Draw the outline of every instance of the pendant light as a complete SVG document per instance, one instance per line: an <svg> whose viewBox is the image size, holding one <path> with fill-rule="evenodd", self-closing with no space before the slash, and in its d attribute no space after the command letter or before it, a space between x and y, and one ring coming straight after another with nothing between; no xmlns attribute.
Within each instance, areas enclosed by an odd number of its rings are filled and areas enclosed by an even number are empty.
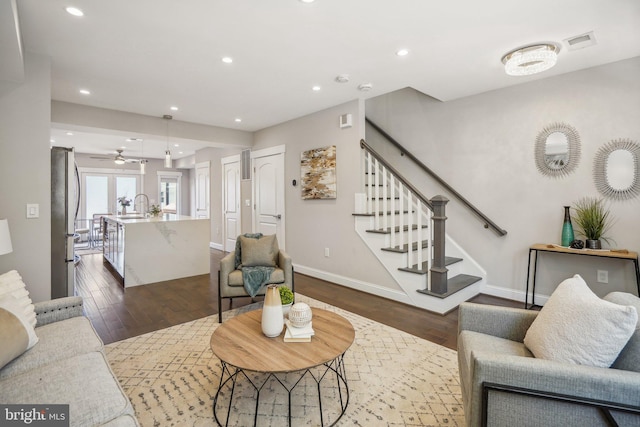
<svg viewBox="0 0 640 427"><path fill-rule="evenodd" d="M141 142L141 150L140 169L140 173L141 175L145 175L146 173L146 161L144 158L144 143L142 139Z"/></svg>
<svg viewBox="0 0 640 427"><path fill-rule="evenodd" d="M166 136L167 134L166 143L166 147L164 165L165 168L172 168L172 162L171 153L169 149L169 122L172 118L172 116L170 115L164 115L163 118L168 121L167 122L167 129Z"/></svg>

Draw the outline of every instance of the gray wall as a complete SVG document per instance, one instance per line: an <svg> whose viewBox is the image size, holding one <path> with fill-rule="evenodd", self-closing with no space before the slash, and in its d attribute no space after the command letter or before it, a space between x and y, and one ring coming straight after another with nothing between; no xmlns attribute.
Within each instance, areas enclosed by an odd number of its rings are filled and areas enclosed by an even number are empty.
<svg viewBox="0 0 640 427"><path fill-rule="evenodd" d="M354 194L361 190L361 151L359 144L362 133L361 107L357 100L256 132L253 150L286 144L285 167L286 235L286 250L291 255L298 272L314 275L357 288L366 289L373 284L380 287L398 289L394 281L356 234L353 215L354 209ZM300 156L303 151L336 144L337 168L337 198L333 200L302 200L300 185L293 187L292 180L300 181ZM339 116L347 113L353 114L354 127L342 130L339 126ZM329 247L330 257L324 257L324 249Z"/></svg>
<svg viewBox="0 0 640 427"><path fill-rule="evenodd" d="M625 61L541 80L444 103L440 102L411 89L406 89L368 100L366 104L366 114L509 233L504 238L482 228L482 223L466 211L449 195L447 231L488 271L486 292L515 299L524 298L528 248L533 243L560 243L564 207L585 196L599 196L593 180L592 167L595 153L604 144L613 139L625 137L640 143L640 57ZM573 273L580 273L599 295L614 290L625 290L636 293L635 276L631 263L565 255L547 255L542 257L539 267L539 293L549 294L557 283ZM543 127L555 122L564 122L577 128L582 144L582 157L575 172L562 179L546 177L537 171L534 158L534 140ZM640 251L640 232L638 225L639 198L627 201L610 202L611 213L617 220L609 234L615 239L615 247ZM376 131L367 128L366 141L387 153L400 170L406 171L428 197L444 192L410 166L410 161L399 156L396 150L385 149ZM596 284L596 269L609 270L609 285Z"/></svg>
<svg viewBox="0 0 640 427"><path fill-rule="evenodd" d="M36 301L49 300L51 293L51 254L50 153L49 143L50 127L50 62L48 58L39 55L25 54L25 77L23 83L14 85L13 89L0 94L0 218L8 218L13 247L13 252L6 255L0 255L0 275L15 268L21 274L32 299ZM40 215L39 219L26 219L26 207L28 203L39 203Z"/></svg>

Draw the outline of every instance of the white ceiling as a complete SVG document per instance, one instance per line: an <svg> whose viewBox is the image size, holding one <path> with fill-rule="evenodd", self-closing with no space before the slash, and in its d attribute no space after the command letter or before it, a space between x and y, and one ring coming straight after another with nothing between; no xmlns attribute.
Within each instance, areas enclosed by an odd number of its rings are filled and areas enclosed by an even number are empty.
<svg viewBox="0 0 640 427"><path fill-rule="evenodd" d="M429 1L421 0L317 0L309 5L298 0L46 0L18 0L20 27L25 50L52 57L52 99L159 117L171 113L176 120L254 131L361 97L371 97L409 86L440 100L445 101L629 58L640 55L640 0L486 0ZM506 76L500 58L512 49L540 42L553 42L562 45L557 66L532 78ZM564 40L593 30L597 45L571 51ZM164 150L166 141L160 140L145 146L145 153L158 157ZM77 19L64 11L69 4L82 9L86 16ZM102 134L102 145L119 148L123 135L107 142ZM338 74L349 74L349 83L336 83ZM358 85L371 82L372 91L359 92ZM409 55L400 58L394 53L401 48L409 49ZM225 55L235 59L231 65L220 61ZM88 96L79 94L81 87L92 91ZM82 140L91 140L93 134L87 131ZM314 85L322 86L320 91L312 91ZM168 110L173 105L180 107L178 111Z"/></svg>

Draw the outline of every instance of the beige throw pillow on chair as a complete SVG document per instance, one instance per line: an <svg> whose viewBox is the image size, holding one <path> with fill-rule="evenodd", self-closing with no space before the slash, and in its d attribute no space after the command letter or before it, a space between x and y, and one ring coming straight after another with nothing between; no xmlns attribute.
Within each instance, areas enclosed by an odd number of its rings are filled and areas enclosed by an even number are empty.
<svg viewBox="0 0 640 427"><path fill-rule="evenodd" d="M265 235L258 239L240 236L242 266L245 267L260 266L277 267L277 264L279 249L276 235Z"/></svg>

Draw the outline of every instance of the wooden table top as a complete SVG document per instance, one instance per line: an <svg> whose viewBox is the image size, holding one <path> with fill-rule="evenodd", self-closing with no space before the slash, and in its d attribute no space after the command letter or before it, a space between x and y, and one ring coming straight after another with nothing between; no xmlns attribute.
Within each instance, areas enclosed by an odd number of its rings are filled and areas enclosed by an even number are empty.
<svg viewBox="0 0 640 427"><path fill-rule="evenodd" d="M607 257L612 258L629 259L633 260L638 258L638 252L627 251L623 249L619 250L602 250L580 249L576 249L550 244L533 244L530 249L543 251L563 253L578 254Z"/></svg>
<svg viewBox="0 0 640 427"><path fill-rule="evenodd" d="M237 316L227 320L213 332L210 343L213 353L221 360L229 364L242 369L259 372L289 372L302 370L323 364L333 360L345 352L353 343L355 336L354 328L348 320L338 314L318 308L312 308L313 317L312 322L315 335L311 338L311 342L283 342L285 327L279 337L269 338L262 333L261 324L262 310L254 310Z"/></svg>

